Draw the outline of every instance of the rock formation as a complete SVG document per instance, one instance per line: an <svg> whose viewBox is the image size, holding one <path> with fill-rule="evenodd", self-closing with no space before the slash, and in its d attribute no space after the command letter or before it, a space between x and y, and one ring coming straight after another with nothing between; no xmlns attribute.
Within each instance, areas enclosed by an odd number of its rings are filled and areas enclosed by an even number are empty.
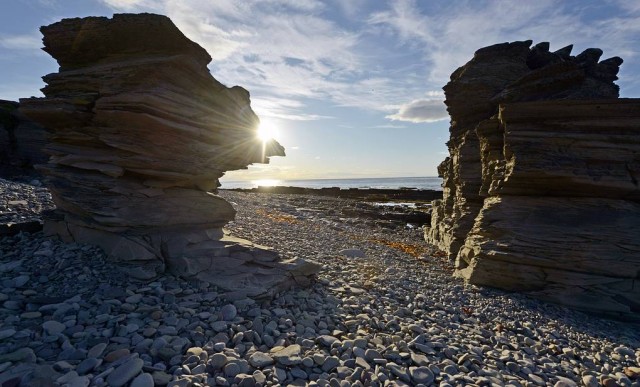
<svg viewBox="0 0 640 387"><path fill-rule="evenodd" d="M46 142L45 129L29 120L19 112L19 103L12 101L0 100L0 176L8 176L14 173L23 173L27 170L30 170L36 164L46 162L49 157L41 151Z"/></svg>
<svg viewBox="0 0 640 387"><path fill-rule="evenodd" d="M48 164L40 165L58 209L45 223L45 230L66 240L100 245L113 258L123 263L133 278L149 279L166 270L188 277L209 281L230 292L238 292L255 297L267 296L296 282L305 283L317 267L301 260L282 261L277 252L223 234L222 226L234 219L235 211L229 203L214 193L225 171L246 168L250 163L267 162L270 156L284 155L283 149L275 140L264 144L255 136L259 119L250 108L249 92L239 86L228 88L213 78L206 67L212 59L205 50L185 37L166 16L148 14L119 14L110 19L102 17L66 19L42 28L44 49L59 62L59 72L45 76L44 98L21 99L21 111L53 132L45 151L51 155Z"/></svg>
<svg viewBox="0 0 640 387"><path fill-rule="evenodd" d="M455 263L456 273L471 283L527 292L546 299L588 310L622 316L640 312L640 243L635 236L640 235L640 101L618 99L618 87L613 83L622 60L616 57L599 62L602 50L589 49L574 57L570 55L571 46L551 53L547 42L530 48L531 41L495 45L479 50L471 61L454 72L444 89L451 120L450 156L438 167L444 181L444 200L434 202L431 226L424 231L426 239L446 252Z"/></svg>

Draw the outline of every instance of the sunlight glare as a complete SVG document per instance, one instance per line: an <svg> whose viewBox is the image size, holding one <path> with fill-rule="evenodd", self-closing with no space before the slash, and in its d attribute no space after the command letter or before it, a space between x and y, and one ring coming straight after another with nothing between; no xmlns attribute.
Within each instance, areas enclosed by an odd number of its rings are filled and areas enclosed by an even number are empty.
<svg viewBox="0 0 640 387"><path fill-rule="evenodd" d="M281 182L280 180L274 179L263 179L259 180L255 180L251 183L257 186L270 187L278 186Z"/></svg>
<svg viewBox="0 0 640 387"><path fill-rule="evenodd" d="M258 128L257 133L258 138L259 138L264 142L266 142L272 140L276 134L276 130L274 124L266 120L262 120Z"/></svg>

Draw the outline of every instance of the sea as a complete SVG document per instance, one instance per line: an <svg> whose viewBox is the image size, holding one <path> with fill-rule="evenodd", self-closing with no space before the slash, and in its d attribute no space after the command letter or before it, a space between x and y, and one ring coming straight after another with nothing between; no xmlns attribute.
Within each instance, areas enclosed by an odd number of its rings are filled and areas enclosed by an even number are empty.
<svg viewBox="0 0 640 387"><path fill-rule="evenodd" d="M344 179L318 179L296 180L276 180L272 179L245 181L221 181L221 189L233 189L238 188L245 189L256 188L259 186L284 186L308 188L316 188L314 189L337 187L345 189L353 188L366 189L376 188L379 189L392 189L407 188L437 190L441 191L442 178L436 177L387 177L385 178L366 178Z"/></svg>

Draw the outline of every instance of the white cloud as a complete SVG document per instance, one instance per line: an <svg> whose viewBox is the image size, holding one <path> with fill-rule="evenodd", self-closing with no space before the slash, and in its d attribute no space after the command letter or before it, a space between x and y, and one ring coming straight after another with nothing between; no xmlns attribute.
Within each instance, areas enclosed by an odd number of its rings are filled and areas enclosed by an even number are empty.
<svg viewBox="0 0 640 387"><path fill-rule="evenodd" d="M101 0L104 4L117 10L122 11L132 11L137 9L141 7L153 7L154 3L152 0Z"/></svg>
<svg viewBox="0 0 640 387"><path fill-rule="evenodd" d="M291 103L298 101L321 100L341 106L391 113L390 105L398 110L388 118L408 121L445 119L438 106L425 102L442 98L442 91L424 92L441 88L455 69L468 61L477 49L495 43L518 40L550 41L554 49L574 43L577 51L590 47L603 47L606 56L620 55L628 62L621 69L621 78L634 85L637 71L627 71L629 61L638 59L637 37L640 32L640 14L636 0L609 0L606 7L619 7L618 16L584 17L589 8L601 6L590 2L563 2L540 0L534 2L482 1L462 1L449 5L413 0L390 1L383 10L367 15L365 10L373 6L366 1L311 0L100 0L118 11L158 12L169 16L188 37L203 46L214 59L210 67L216 79L230 86L237 83L251 91L255 108L261 115L290 120L314 120L328 118L309 112L309 103ZM336 14L335 8L352 23L329 18ZM384 38L384 43L372 48L369 42Z"/></svg>
<svg viewBox="0 0 640 387"><path fill-rule="evenodd" d="M388 124L385 124L381 125L376 125L372 127L374 128L393 129L399 129L406 128L406 126L404 125Z"/></svg>
<svg viewBox="0 0 640 387"><path fill-rule="evenodd" d="M41 39L39 35L0 35L0 47L7 49L14 50L34 50L38 49L42 47L42 43Z"/></svg>
<svg viewBox="0 0 640 387"><path fill-rule="evenodd" d="M393 34L404 46L422 51L425 66L428 70L427 83L433 87L445 84L454 70L471 59L476 49L496 43L519 40L550 41L553 50L574 43L574 55L589 47L601 47L605 52L603 57L620 56L625 59L627 69L639 68L638 39L640 32L640 6L636 0L612 0L606 4L590 2L560 2L549 0L540 0L533 2L512 2L495 0L464 2L464 6L439 7L434 16L423 11L415 0L399 0L392 3L387 10L372 15L368 20L373 29L382 36ZM620 77L623 88L626 83L635 88L639 84L637 71L627 72L623 64ZM598 16L598 10L605 5L610 8ZM618 5L619 11L611 14L611 7ZM399 117L404 116L399 112L392 116Z"/></svg>
<svg viewBox="0 0 640 387"><path fill-rule="evenodd" d="M434 122L444 120L449 118L446 108L442 100L426 99L417 99L399 107L398 112L394 114L386 116L388 119L400 121L405 121L417 123L424 122Z"/></svg>
<svg viewBox="0 0 640 387"><path fill-rule="evenodd" d="M357 52L358 34L347 30L322 15L326 5L319 0L249 0L245 1L225 0L208 1L192 0L160 0L151 2L146 0L101 0L116 10L157 12L169 16L185 35L205 48L214 59L210 66L216 79L229 86L239 84L251 91L256 109L262 115L291 120L315 120L329 117L307 113L303 104L291 104L295 99L305 98L332 101L339 104L350 104L340 97L348 93L353 75L363 66ZM360 106L365 99L356 99L356 103Z"/></svg>
<svg viewBox="0 0 640 387"><path fill-rule="evenodd" d="M305 105L300 101L292 99L267 96L266 97L256 98L252 98L251 104L253 109L259 117L267 117L276 118L293 121L308 121L333 118L334 117L304 113Z"/></svg>

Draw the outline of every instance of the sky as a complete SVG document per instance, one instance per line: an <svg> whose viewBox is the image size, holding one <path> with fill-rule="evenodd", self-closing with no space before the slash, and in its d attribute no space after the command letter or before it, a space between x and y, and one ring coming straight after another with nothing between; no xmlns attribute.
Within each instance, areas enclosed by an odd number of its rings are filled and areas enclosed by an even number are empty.
<svg viewBox="0 0 640 387"><path fill-rule="evenodd" d="M274 128L276 138L286 149L287 157L274 157L269 165L252 165L248 170L228 172L224 180L295 179L423 176L436 176L438 164L446 157L449 119L444 106L442 89L455 69L467 62L478 48L501 42L532 39L535 43L549 41L552 51L574 43L574 55L589 47L604 49L603 59L618 55L625 60L620 73L621 97L640 97L640 0L519 0L505 1L461 0L47 0L0 0L0 99L16 100L22 97L41 96L42 75L58 71L57 63L42 50L40 27L68 17L105 16L126 12L147 12L168 15L187 37L204 47L214 59L208 67L215 78L229 87L239 85L250 91L253 108L265 126Z"/></svg>

